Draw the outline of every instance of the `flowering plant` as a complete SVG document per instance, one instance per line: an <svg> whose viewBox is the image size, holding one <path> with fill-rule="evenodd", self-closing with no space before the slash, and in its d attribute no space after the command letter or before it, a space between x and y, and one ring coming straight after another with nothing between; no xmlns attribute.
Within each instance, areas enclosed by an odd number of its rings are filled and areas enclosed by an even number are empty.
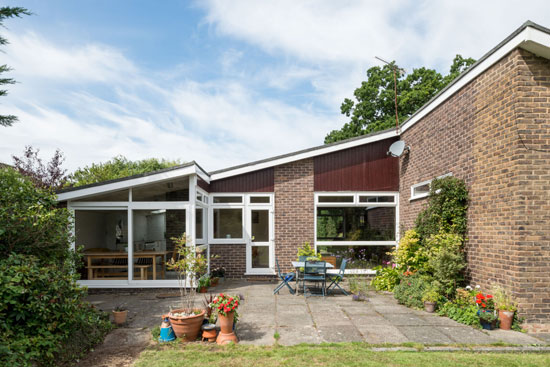
<svg viewBox="0 0 550 367"><path fill-rule="evenodd" d="M230 312L235 311L235 316L237 316L237 309L239 305L239 296L232 296L222 293L220 293L215 297L210 305L211 309L222 315L227 316Z"/></svg>
<svg viewBox="0 0 550 367"><path fill-rule="evenodd" d="M479 309L478 314L481 320L488 322L494 321L497 317L494 310L494 302L492 294L483 294L482 292L478 292L475 296L475 301Z"/></svg>

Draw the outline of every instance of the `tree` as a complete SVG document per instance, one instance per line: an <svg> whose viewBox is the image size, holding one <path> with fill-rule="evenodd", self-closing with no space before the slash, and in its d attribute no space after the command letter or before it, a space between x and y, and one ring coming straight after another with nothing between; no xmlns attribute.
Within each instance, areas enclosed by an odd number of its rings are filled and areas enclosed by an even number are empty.
<svg viewBox="0 0 550 367"><path fill-rule="evenodd" d="M341 113L352 119L340 129L331 131L325 138L326 144L357 136L387 129L395 126L395 97L393 68L397 67L394 62L388 65L373 67L367 70L367 80L362 82L361 86L354 91L355 101L346 97L341 106ZM414 69L410 74L397 76L397 99L399 119L400 123L404 121L427 102L466 69L476 61L471 58L467 58L457 55L454 59L448 75L444 76L432 69L422 68Z"/></svg>
<svg viewBox="0 0 550 367"><path fill-rule="evenodd" d="M29 177L36 187L45 189L49 188L55 190L63 187L67 180L66 169L62 169L61 166L65 159L63 154L58 148L55 152L51 160L45 165L39 157L38 158L39 149L34 150L32 146L26 146L23 156L21 157L12 156L15 168L23 175Z"/></svg>
<svg viewBox="0 0 550 367"><path fill-rule="evenodd" d="M32 15L27 9L20 7L0 7L0 27L3 27L4 20L9 18L16 17L20 17L23 15ZM0 126L10 126L18 120L16 116L12 115L0 115ZM0 77L0 85L10 84L14 84L15 80L11 78L4 78ZM6 64L0 66L0 74L11 70ZM0 37L0 46L8 43L7 39L1 36ZM1 89L0 92L0 96L3 96L7 95L7 90Z"/></svg>
<svg viewBox="0 0 550 367"><path fill-rule="evenodd" d="M123 156L118 156L106 162L80 168L69 176L68 184L74 187L115 179L162 169L175 166L181 164L178 160L173 161L162 159L152 158L135 161L131 161Z"/></svg>

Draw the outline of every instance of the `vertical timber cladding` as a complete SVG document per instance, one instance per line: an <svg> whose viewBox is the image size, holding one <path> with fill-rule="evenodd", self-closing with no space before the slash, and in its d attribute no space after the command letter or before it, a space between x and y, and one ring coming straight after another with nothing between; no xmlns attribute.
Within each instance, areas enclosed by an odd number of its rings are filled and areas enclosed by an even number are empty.
<svg viewBox="0 0 550 367"><path fill-rule="evenodd" d="M398 139L392 138L315 157L314 162L314 191L399 191L399 159L387 155L390 145Z"/></svg>
<svg viewBox="0 0 550 367"><path fill-rule="evenodd" d="M275 254L281 268L287 271L292 268L291 261L296 260L297 248L307 241L313 246L314 236L314 168L313 159L306 159L274 167L275 212Z"/></svg>
<svg viewBox="0 0 550 367"><path fill-rule="evenodd" d="M426 204L427 199L409 201L411 185L451 172L454 176L465 180L469 190L468 230L467 257L469 274L473 283L486 287L498 283L510 291L520 304L520 315L526 318L526 327L533 331L550 331L550 217L549 212L550 204L550 112L548 108L550 101L550 63L521 49L515 49L403 133L401 137L411 148L410 153L400 158L400 219L403 229L411 228L418 213Z"/></svg>

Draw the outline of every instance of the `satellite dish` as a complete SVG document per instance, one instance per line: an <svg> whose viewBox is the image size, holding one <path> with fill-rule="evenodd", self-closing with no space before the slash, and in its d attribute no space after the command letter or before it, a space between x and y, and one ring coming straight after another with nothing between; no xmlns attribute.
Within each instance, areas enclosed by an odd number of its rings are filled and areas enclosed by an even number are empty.
<svg viewBox="0 0 550 367"><path fill-rule="evenodd" d="M405 142L401 140L394 142L389 148L389 152L388 150L387 155L390 155L394 157L400 157L404 152L408 152L409 151L409 147L405 145Z"/></svg>

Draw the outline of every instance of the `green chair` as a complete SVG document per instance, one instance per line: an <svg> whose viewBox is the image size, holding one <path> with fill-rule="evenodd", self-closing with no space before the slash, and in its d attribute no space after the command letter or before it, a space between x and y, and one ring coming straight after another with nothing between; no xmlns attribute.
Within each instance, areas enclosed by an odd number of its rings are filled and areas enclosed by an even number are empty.
<svg viewBox="0 0 550 367"><path fill-rule="evenodd" d="M331 287L338 288L346 295L350 295L338 284L344 279L345 269L347 264L347 260L343 259L338 273L336 274L329 274L329 279L331 282L330 284L327 288L327 292L329 291Z"/></svg>
<svg viewBox="0 0 550 367"><path fill-rule="evenodd" d="M304 273L302 279L302 283L303 293L305 297L307 297L306 286L305 287L306 282L321 283L321 288L322 296L325 297L326 275L326 262L312 262L305 260ZM310 293L311 296L315 294Z"/></svg>

